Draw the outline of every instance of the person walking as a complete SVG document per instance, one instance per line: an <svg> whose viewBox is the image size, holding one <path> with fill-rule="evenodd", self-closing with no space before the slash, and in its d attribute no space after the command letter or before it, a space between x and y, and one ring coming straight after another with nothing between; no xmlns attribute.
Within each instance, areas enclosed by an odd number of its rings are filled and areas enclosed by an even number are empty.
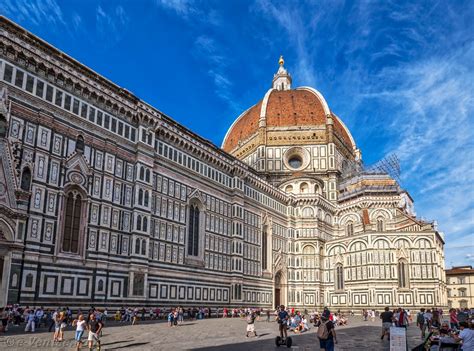
<svg viewBox="0 0 474 351"><path fill-rule="evenodd" d="M450 319L450 323L451 329L459 329L459 322L457 316L456 310L454 309L450 309L449 312Z"/></svg>
<svg viewBox="0 0 474 351"><path fill-rule="evenodd" d="M59 340L60 326L61 322L60 321L60 313L59 308L53 313L52 320L52 324L50 325L49 332L51 331L51 326L54 326L54 329L53 342L61 341Z"/></svg>
<svg viewBox="0 0 474 351"><path fill-rule="evenodd" d="M409 324L407 315L405 310L401 308L398 309L398 314L397 325L398 327L402 327L407 328L407 327Z"/></svg>
<svg viewBox="0 0 474 351"><path fill-rule="evenodd" d="M63 341L64 339L64 331L67 326L67 318L66 313L65 311L61 311L59 314L59 318L60 322L59 327L59 337L58 341Z"/></svg>
<svg viewBox="0 0 474 351"><path fill-rule="evenodd" d="M84 319L83 315L82 314L78 316L78 319L75 319L72 323L73 326L76 326L75 338L76 344L76 350L80 350L80 349L82 345L82 339L87 323Z"/></svg>
<svg viewBox="0 0 474 351"><path fill-rule="evenodd" d="M27 332L31 330L31 332L35 332L35 320L36 318L33 309L30 309L28 314L26 317L26 321L27 323L25 328L25 332Z"/></svg>
<svg viewBox="0 0 474 351"><path fill-rule="evenodd" d="M337 344L337 339L335 330L333 322L331 321L323 314L321 317L321 320L318 327L317 334L320 344L320 348L326 351L334 351L334 345Z"/></svg>
<svg viewBox="0 0 474 351"><path fill-rule="evenodd" d="M416 320L417 325L420 329L421 333L421 338L423 339L425 338L427 326L424 315L425 313L425 309L423 308L421 308L417 315Z"/></svg>
<svg viewBox="0 0 474 351"><path fill-rule="evenodd" d="M252 310L247 316L247 331L246 335L247 339L249 337L249 333L253 333L256 338L257 336L257 334L255 328L255 322L256 316L254 312Z"/></svg>
<svg viewBox="0 0 474 351"><path fill-rule="evenodd" d="M392 324L393 320L393 312L391 312L388 306L383 310L385 311L380 314L380 318L382 321L382 332L381 339L383 340L385 336L386 334L389 341L390 339L390 328Z"/></svg>
<svg viewBox="0 0 474 351"><path fill-rule="evenodd" d="M7 332L8 328L9 314L9 308L5 307L6 308L1 309L0 317L1 321L1 327L0 331L5 332L3 333Z"/></svg>
<svg viewBox="0 0 474 351"><path fill-rule="evenodd" d="M89 322L87 326L88 332L88 344L89 350L93 350L92 349L94 345L94 341L98 346L99 351L101 346L100 342L100 338L99 335L103 327L103 326L102 322L97 320L95 316L96 315L92 313L89 317Z"/></svg>

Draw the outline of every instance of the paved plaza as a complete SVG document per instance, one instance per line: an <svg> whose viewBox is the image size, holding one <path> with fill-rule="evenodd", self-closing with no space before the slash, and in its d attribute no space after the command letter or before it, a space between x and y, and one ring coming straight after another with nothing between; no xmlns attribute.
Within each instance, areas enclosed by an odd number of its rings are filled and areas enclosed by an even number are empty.
<svg viewBox="0 0 474 351"><path fill-rule="evenodd" d="M169 328L166 322L147 321L134 326L111 322L105 328L102 340L102 350L118 350L123 349L142 350L277 350L273 340L277 334L277 323L261 321L256 322L257 337L245 338L246 324L245 319L235 318L220 319L189 321L180 326ZM338 344L335 350L389 350L389 342L380 340L380 322L361 321L360 317L351 317L349 326L337 327ZM34 349L57 350L70 350L74 347L72 327L65 332L65 342L53 344L52 335L43 328L36 332L26 334L18 327L13 327L7 336L0 336L0 350L30 350ZM290 333L293 339L293 349L306 350L319 350L316 334L316 328L312 327L310 331L301 335ZM408 343L410 348L420 342L418 330L413 324L408 330Z"/></svg>

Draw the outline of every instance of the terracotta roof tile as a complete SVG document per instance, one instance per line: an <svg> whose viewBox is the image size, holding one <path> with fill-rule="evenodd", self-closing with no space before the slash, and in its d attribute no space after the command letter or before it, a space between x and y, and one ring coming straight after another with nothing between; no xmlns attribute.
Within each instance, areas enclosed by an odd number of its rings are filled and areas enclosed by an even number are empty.
<svg viewBox="0 0 474 351"><path fill-rule="evenodd" d="M312 126L320 126L326 124L326 118L323 105L319 98L310 90L287 90L281 91L273 90L269 96L266 109L266 124L267 128L278 127ZM261 108L263 99L252 107L241 116L230 129L224 142L223 147L225 151L230 152L238 145L239 141L245 140L258 131ZM341 136L344 141L348 146L352 146L351 139L338 117L333 114L334 120L334 129L337 134Z"/></svg>
<svg viewBox="0 0 474 351"><path fill-rule="evenodd" d="M223 146L224 151L229 152L233 150L237 146L239 141L246 139L258 131L258 127L262 100L249 109L241 118L236 121L228 135Z"/></svg>
<svg viewBox="0 0 474 351"><path fill-rule="evenodd" d="M267 123L267 127L278 127L312 125L325 125L326 119L323 107L320 101L312 92L304 90L288 90L286 91L273 91L270 95L267 106L266 117Z"/></svg>

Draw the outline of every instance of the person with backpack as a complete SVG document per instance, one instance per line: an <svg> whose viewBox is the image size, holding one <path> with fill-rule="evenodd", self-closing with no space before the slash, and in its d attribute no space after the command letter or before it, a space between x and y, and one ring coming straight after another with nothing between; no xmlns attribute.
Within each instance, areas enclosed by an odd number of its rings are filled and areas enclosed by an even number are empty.
<svg viewBox="0 0 474 351"><path fill-rule="evenodd" d="M253 312L248 313L246 320L247 322L247 331L246 335L247 339L249 337L249 333L253 333L256 338L257 336L257 334L255 330L255 321L256 317L255 312L251 311Z"/></svg>
<svg viewBox="0 0 474 351"><path fill-rule="evenodd" d="M425 313L425 309L423 308L421 308L417 315L416 322L417 326L420 328L421 332L421 338L424 339L426 334L427 324L425 323L425 319L424 315Z"/></svg>
<svg viewBox="0 0 474 351"><path fill-rule="evenodd" d="M334 351L334 345L337 344L337 339L335 330L333 322L331 321L323 314L319 323L317 334L320 344L320 348L326 351Z"/></svg>

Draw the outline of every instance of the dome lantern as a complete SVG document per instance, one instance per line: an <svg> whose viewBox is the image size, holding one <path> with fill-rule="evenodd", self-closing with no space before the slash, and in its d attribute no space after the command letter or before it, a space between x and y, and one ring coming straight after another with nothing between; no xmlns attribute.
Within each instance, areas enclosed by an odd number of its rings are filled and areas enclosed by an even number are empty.
<svg viewBox="0 0 474 351"><path fill-rule="evenodd" d="M279 68L276 74L274 75L272 88L276 90L282 91L285 90L290 90L291 88L292 79L291 76L284 67L284 61L283 56L280 56L279 63Z"/></svg>

